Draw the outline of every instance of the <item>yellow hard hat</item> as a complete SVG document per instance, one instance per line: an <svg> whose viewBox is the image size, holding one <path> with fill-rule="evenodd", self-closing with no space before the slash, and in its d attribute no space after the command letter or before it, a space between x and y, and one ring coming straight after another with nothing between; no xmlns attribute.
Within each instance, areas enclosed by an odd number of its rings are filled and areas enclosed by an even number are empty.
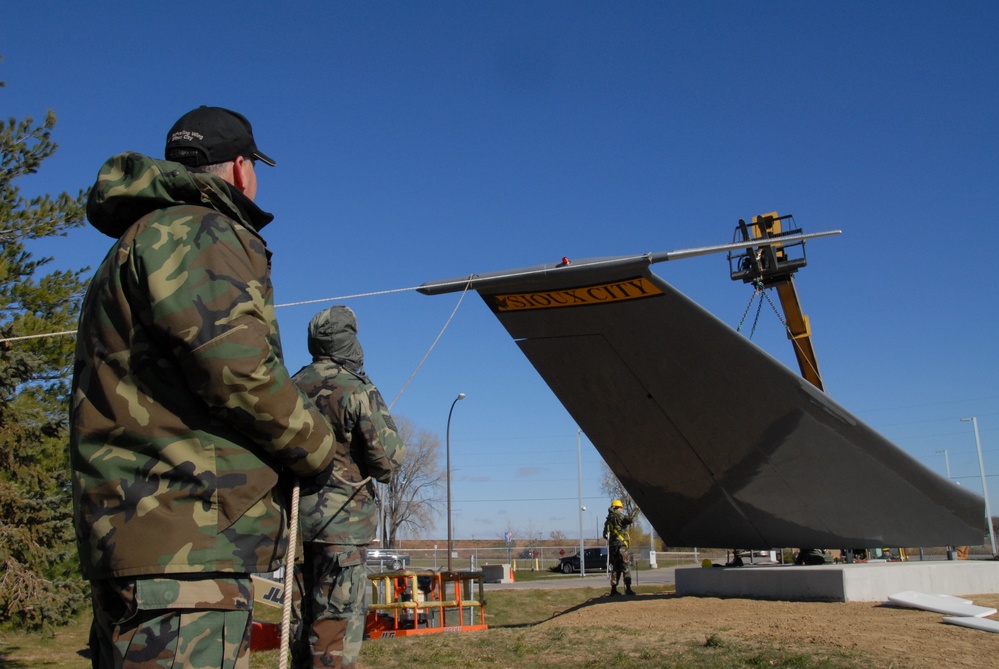
<svg viewBox="0 0 999 669"><path fill-rule="evenodd" d="M618 499L614 499L611 505L612 508L623 508L623 503Z"/></svg>

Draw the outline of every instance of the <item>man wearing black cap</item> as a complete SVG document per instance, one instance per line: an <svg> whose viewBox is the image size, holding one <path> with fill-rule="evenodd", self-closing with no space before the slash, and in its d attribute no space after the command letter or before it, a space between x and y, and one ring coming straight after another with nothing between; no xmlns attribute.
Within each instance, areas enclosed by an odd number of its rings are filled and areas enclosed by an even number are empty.
<svg viewBox="0 0 999 669"><path fill-rule="evenodd" d="M220 108L203 106L184 115L171 129L167 137L166 158L219 176L243 191L253 201L256 191L256 178L253 164L257 160L274 167L276 162L257 149L249 122L241 114Z"/></svg>
<svg viewBox="0 0 999 669"><path fill-rule="evenodd" d="M322 485L333 469L335 435L325 418L292 383L282 361L269 272L270 254L259 231L274 218L254 204L257 183L254 163L276 164L257 148L249 122L240 114L217 107L201 107L184 115L168 133L165 162L132 152L114 156L104 164L88 197L87 214L91 224L117 241L96 272L81 309L74 368L70 439L75 526L83 573L91 583L94 617L90 641L94 667L181 666L198 668L247 667L253 597L249 574L276 570L287 548L288 484L295 475L309 485Z"/></svg>

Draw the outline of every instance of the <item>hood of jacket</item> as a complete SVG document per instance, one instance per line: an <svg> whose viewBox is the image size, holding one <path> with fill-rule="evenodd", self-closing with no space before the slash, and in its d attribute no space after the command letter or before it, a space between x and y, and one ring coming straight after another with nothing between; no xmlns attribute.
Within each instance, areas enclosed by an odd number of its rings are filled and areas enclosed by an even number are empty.
<svg viewBox="0 0 999 669"><path fill-rule="evenodd" d="M180 163L155 159L133 152L116 155L107 160L101 168L96 182L89 192L87 202L87 218L97 230L115 239L119 238L135 221L153 211L176 205L195 205L211 208L246 225L257 232L273 219L273 215L263 211L237 189L221 178L207 173L192 171Z"/></svg>
<svg viewBox="0 0 999 669"><path fill-rule="evenodd" d="M355 314L349 307L338 305L329 308L315 315L310 322L308 330L308 349L313 358L330 358L354 373L363 376L363 350L357 338L357 322Z"/></svg>

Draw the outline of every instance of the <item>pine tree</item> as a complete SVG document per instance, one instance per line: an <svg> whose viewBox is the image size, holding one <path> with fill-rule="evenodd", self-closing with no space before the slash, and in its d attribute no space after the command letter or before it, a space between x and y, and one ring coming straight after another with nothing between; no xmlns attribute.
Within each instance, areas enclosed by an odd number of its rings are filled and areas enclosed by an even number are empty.
<svg viewBox="0 0 999 669"><path fill-rule="evenodd" d="M58 148L50 136L57 119L51 109L40 126L32 118L0 120L0 624L14 624L28 629L66 622L85 602L85 584L80 580L72 527L71 488L66 447L69 390L75 338L70 333L75 329L79 302L84 290L83 271L45 271L54 258L36 258L25 248L32 240L63 235L84 223L84 193L24 198L14 181L37 172L40 164Z"/></svg>

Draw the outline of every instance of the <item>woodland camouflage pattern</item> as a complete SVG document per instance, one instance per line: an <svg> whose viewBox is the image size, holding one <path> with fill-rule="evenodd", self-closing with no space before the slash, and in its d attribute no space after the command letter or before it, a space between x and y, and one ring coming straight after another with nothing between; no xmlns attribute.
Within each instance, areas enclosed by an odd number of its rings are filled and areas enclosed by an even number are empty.
<svg viewBox="0 0 999 669"><path fill-rule="evenodd" d="M95 617L94 625L103 631L96 638L99 647L93 651L96 667L115 667L119 658L129 658L129 669L171 669L181 663L187 669L241 669L249 667L249 661L253 594L250 577L207 580L164 579L114 579L97 581L92 584Z"/></svg>
<svg viewBox="0 0 999 669"><path fill-rule="evenodd" d="M317 314L309 324L308 346L314 360L292 378L328 418L338 438L334 460L338 474L316 493L300 497L300 518L306 558L295 584L301 587L301 637L294 647L294 667L355 668L363 640L365 616L364 596L367 588L364 547L373 540L377 527L377 510L374 499L373 479L387 484L402 462L406 450L382 396L363 372L363 351L357 338L357 320L349 308L337 305Z"/></svg>
<svg viewBox="0 0 999 669"><path fill-rule="evenodd" d="M287 542L287 498L278 481L291 475L314 477L331 464L334 438L325 419L291 383L282 359L270 278L270 254L258 230L272 219L219 177L189 171L180 164L127 153L106 161L88 198L87 217L96 228L118 240L96 272L82 307L73 383L70 448L73 475L74 519L84 575L87 579L200 572L268 572L278 567Z"/></svg>
<svg viewBox="0 0 999 669"><path fill-rule="evenodd" d="M611 594L617 594L616 588L623 576L627 594L633 594L631 587L631 557L628 551L630 543L630 532L629 528L636 518L639 512L637 507L627 514L612 506L608 509L608 513L603 530L603 536L608 542L608 550L611 573Z"/></svg>
<svg viewBox="0 0 999 669"><path fill-rule="evenodd" d="M622 547L626 550L630 544L630 533L629 526L633 523L639 512L636 507L627 515L613 507L609 507L608 512L603 531L603 538L609 541L611 547Z"/></svg>
<svg viewBox="0 0 999 669"><path fill-rule="evenodd" d="M353 669L357 664L363 641L366 617L365 595L370 583L365 566L366 551L362 548L314 543L305 544L304 564L297 569L296 594L305 600L296 603L305 609L308 620L292 648L293 664L294 669L324 668Z"/></svg>
<svg viewBox="0 0 999 669"><path fill-rule="evenodd" d="M292 379L330 421L337 438L335 453L335 470L347 483L333 478L317 493L300 497L300 510L303 541L364 547L374 539L377 527L377 510L374 504L374 483L360 483L368 477L386 484L404 459L405 447L398 434L396 426L379 391L362 372L363 354L356 339L356 321L347 307L333 307L316 316L310 324L309 347L315 361L296 373Z"/></svg>

